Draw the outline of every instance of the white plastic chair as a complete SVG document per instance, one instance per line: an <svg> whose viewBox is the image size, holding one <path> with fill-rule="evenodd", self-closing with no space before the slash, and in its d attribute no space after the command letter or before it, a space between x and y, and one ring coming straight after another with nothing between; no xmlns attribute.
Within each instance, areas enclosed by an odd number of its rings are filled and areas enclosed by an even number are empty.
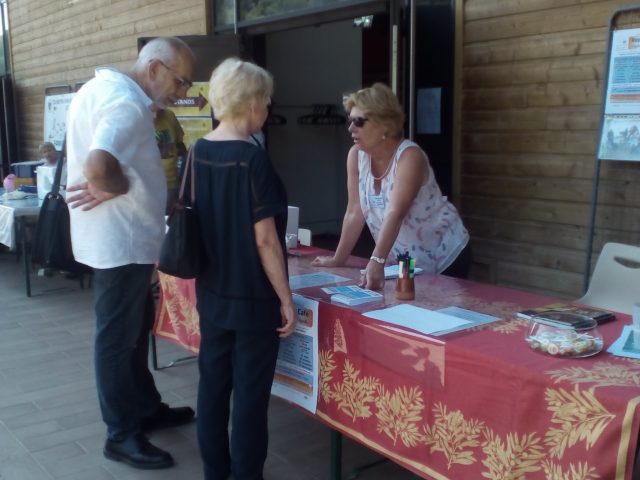
<svg viewBox="0 0 640 480"><path fill-rule="evenodd" d="M311 230L302 228L298 228L298 240L301 245L306 246L311 246L312 240L312 235Z"/></svg>
<svg viewBox="0 0 640 480"><path fill-rule="evenodd" d="M595 307L627 314L631 314L633 303L640 301L640 247L612 242L605 244L601 252L592 275L587 292L584 296L575 302Z"/></svg>

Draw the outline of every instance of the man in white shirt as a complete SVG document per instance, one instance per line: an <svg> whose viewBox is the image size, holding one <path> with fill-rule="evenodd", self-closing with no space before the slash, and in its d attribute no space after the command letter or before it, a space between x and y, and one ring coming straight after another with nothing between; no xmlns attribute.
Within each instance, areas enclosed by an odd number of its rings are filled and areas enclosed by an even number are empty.
<svg viewBox="0 0 640 480"><path fill-rule="evenodd" d="M127 73L108 68L97 68L95 77L84 85L74 97L69 109L67 130L68 200L70 205L72 246L76 260L93 267L96 317L95 366L98 395L103 419L107 426L107 438L103 452L107 458L145 469L165 468L174 464L170 454L152 445L143 433L153 429L182 424L192 420L195 412L189 407L171 408L162 402L148 367L148 336L154 320L154 307L150 289L152 271L157 260L164 233L165 180L155 136L152 108L165 108L184 96L191 83L195 62L194 55L185 43L175 38L156 38L143 47L134 66Z"/></svg>

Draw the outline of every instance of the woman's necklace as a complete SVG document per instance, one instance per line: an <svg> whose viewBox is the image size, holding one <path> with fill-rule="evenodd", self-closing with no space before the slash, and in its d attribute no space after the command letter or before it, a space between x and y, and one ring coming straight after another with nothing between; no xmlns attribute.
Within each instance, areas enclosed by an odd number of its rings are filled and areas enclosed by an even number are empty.
<svg viewBox="0 0 640 480"><path fill-rule="evenodd" d="M374 181L380 181L387 176L390 171L394 159L397 154L400 145L398 145L390 159L386 169L383 174L378 177L377 177L373 174L372 161L372 156L369 157L370 169L371 175Z"/></svg>

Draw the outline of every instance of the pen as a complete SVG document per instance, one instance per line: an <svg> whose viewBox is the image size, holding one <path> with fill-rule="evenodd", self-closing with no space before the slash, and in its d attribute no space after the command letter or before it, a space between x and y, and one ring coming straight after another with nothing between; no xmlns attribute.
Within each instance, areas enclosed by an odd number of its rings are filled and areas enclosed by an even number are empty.
<svg viewBox="0 0 640 480"><path fill-rule="evenodd" d="M410 259L408 251L403 254L397 255L398 265L398 278L407 278L409 269L409 259Z"/></svg>

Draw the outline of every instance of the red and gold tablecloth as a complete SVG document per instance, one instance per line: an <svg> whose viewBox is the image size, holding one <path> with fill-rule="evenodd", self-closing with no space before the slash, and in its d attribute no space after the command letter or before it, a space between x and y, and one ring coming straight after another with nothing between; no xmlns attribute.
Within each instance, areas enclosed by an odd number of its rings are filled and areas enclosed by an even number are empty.
<svg viewBox="0 0 640 480"><path fill-rule="evenodd" d="M616 357L604 352L586 359L563 359L544 355L530 349L523 339L527 323L515 317L517 310L551 303L555 299L509 289L434 275L416 277L416 305L434 309L453 305L503 318L500 322L435 339L399 329L391 329L361 314L363 310L381 308L380 304L351 309L329 303L319 287L303 289L301 294L321 300L319 310L319 360L320 372L317 417L334 428L390 458L425 478L458 480L499 479L547 479L560 480L631 479L640 424L640 361ZM162 293L155 334L175 341L197 353L199 342L193 283L161 275ZM629 316L619 315L617 320L600 327L607 347L616 339ZM290 258L290 274L310 272L309 257ZM385 287L385 304L395 304L393 281ZM331 269L332 273L357 278L357 268Z"/></svg>

